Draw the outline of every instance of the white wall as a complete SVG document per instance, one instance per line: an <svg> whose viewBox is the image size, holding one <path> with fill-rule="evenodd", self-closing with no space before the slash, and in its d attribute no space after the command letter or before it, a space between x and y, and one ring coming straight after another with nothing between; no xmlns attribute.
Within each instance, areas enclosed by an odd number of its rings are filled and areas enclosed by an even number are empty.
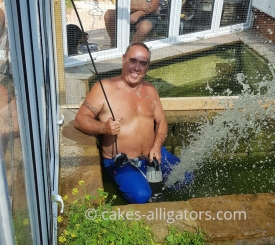
<svg viewBox="0 0 275 245"><path fill-rule="evenodd" d="M252 2L252 6L271 16L275 18L275 0L253 0Z"/></svg>

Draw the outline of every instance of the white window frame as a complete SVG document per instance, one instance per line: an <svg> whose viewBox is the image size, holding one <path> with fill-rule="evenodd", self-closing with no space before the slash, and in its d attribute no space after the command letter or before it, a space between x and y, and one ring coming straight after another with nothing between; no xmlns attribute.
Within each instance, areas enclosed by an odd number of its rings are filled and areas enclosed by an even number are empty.
<svg viewBox="0 0 275 245"><path fill-rule="evenodd" d="M217 22L214 30L214 33L218 35L222 35L229 34L234 32L238 32L242 31L251 27L252 23L252 11L251 13L252 0L250 0L250 4L249 5L247 18L245 23L241 23L232 25L231 26L219 27L219 25L217 23L220 23L222 11L223 5L224 0L220 0L221 2L219 5L219 9L218 14L219 12L219 18Z"/></svg>
<svg viewBox="0 0 275 245"><path fill-rule="evenodd" d="M18 118L20 131L26 188L26 192L30 221L33 244L56 244L57 234L56 216L57 212L57 205L52 199L52 194L58 193L59 149L59 96L58 89L56 49L54 40L54 33L53 2L40 0L18 1L13 1L5 0L9 34L12 70L16 93ZM46 99L45 94L49 95ZM19 15L17 11L21 11Z"/></svg>
<svg viewBox="0 0 275 245"><path fill-rule="evenodd" d="M273 17L274 19L275 17L275 7L274 0L252 0L252 6L265 13Z"/></svg>
<svg viewBox="0 0 275 245"><path fill-rule="evenodd" d="M252 22L251 5L252 0L250 0L250 4L249 11L246 23L239 24L220 28L219 26L221 18L223 4L224 0L215 0L214 5L211 29L199 32L184 34L186 35L179 35L180 21L180 15L182 0L171 0L170 12L170 16L169 29L169 33L167 38L163 39L146 42L146 45L152 50L161 48L185 42L189 42L221 35L229 34L233 32L237 32L251 27ZM121 57L129 43L129 35L130 1L117 0L118 15L122 17L117 20L117 47L118 48L94 52L93 51L92 56L95 62ZM64 54L64 60L65 68L86 64L91 62L88 54L84 54L71 57L67 56L67 42L66 38L63 38ZM65 0L61 0L62 8L62 20L66 20ZM66 21L63 21L62 25L63 29L63 36L66 37Z"/></svg>
<svg viewBox="0 0 275 245"><path fill-rule="evenodd" d="M119 40L117 43L117 47L113 49L106 50L94 52L91 54L95 62L118 57L121 57L127 47L129 43L129 36L130 32L129 28L125 28L130 21L130 1L117 0L117 7L118 15L122 17L117 21L117 40ZM84 54L73 56L68 56L67 43L67 39L63 38L64 62L65 67L71 67L86 64L91 62L89 54ZM65 0L61 0L62 9L61 10L62 20L66 20ZM63 37L66 37L66 21L62 22Z"/></svg>

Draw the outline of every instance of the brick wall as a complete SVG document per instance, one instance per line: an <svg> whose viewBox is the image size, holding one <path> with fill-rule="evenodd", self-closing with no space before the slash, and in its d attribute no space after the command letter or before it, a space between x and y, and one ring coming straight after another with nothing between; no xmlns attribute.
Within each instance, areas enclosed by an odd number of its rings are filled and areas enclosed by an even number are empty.
<svg viewBox="0 0 275 245"><path fill-rule="evenodd" d="M262 35L274 43L275 43L275 18L272 17L258 10L255 10L254 13L254 17L253 28L254 28Z"/></svg>

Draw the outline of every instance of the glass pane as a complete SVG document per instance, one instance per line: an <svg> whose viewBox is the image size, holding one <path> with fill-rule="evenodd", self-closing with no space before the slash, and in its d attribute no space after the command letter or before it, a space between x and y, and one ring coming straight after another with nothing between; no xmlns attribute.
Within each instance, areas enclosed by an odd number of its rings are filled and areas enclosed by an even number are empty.
<svg viewBox="0 0 275 245"><path fill-rule="evenodd" d="M16 244L32 244L31 229L29 219L29 214L26 197L25 181L23 160L22 159L22 151L16 104L16 98L13 80L12 81L11 69L8 58L8 49L7 28L6 24L4 3L0 1L0 139L2 142L3 148L3 152L0 152L3 156L5 164L9 195L10 197L10 202L12 209L14 231L16 238Z"/></svg>
<svg viewBox="0 0 275 245"><path fill-rule="evenodd" d="M241 23L245 23L247 19L248 11L250 0L224 0L224 4L223 7L221 20L220 27L222 27L237 24Z"/></svg>
<svg viewBox="0 0 275 245"><path fill-rule="evenodd" d="M170 2L167 0L149 0L145 1L133 0L131 2L130 28L130 42L134 43L135 42L141 42L154 40L158 39L167 38L168 36L169 26Z"/></svg>
<svg viewBox="0 0 275 245"><path fill-rule="evenodd" d="M81 1L75 0L74 2L82 24L85 33L84 34L88 41L91 52L95 52L101 50L105 50L111 48L116 47L116 42L115 38L116 34L116 0L89 0ZM83 34L81 30L81 26L78 19L73 7L71 0L65 0L66 8L66 19L67 41L68 54L69 56L87 53L87 49L86 45L84 41Z"/></svg>
<svg viewBox="0 0 275 245"><path fill-rule="evenodd" d="M209 30L211 29L211 25L212 21L213 11L215 0L183 0L182 2L182 6L180 20L180 27L179 34L182 35L195 32Z"/></svg>

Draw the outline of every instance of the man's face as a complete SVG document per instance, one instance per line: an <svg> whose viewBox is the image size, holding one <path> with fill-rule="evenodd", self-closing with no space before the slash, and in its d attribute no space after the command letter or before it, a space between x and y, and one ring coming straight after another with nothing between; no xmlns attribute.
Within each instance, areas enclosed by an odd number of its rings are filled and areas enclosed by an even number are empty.
<svg viewBox="0 0 275 245"><path fill-rule="evenodd" d="M150 60L148 51L143 47L141 46L134 46L132 47L131 47L127 54L123 55L122 64L122 76L126 83L130 86L134 86L140 83L146 74L146 73L148 69Z"/></svg>

